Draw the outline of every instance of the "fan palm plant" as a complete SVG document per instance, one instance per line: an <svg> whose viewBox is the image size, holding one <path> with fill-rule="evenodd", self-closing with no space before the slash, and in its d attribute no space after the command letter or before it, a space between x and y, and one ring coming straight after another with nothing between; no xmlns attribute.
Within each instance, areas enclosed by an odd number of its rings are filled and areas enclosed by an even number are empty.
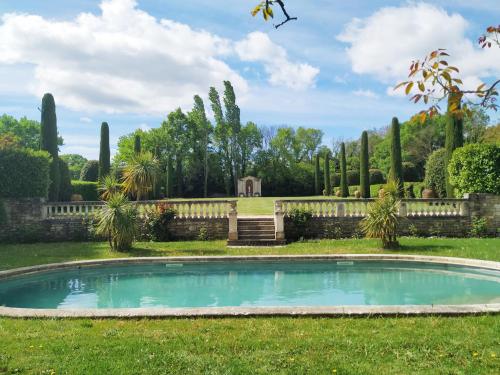
<svg viewBox="0 0 500 375"><path fill-rule="evenodd" d="M136 226L137 212L135 207L131 204L126 196L120 193L113 193L97 215L98 220L96 230L97 234L106 236L112 249L120 251L130 249L134 240L136 232Z"/></svg>
<svg viewBox="0 0 500 375"><path fill-rule="evenodd" d="M135 196L138 201L146 197L149 192L153 190L157 180L159 172L159 164L157 159L149 151L135 155L131 162L125 167L123 181L124 191L129 194Z"/></svg>
<svg viewBox="0 0 500 375"><path fill-rule="evenodd" d="M384 194L374 202L369 205L367 216L362 220L361 225L362 230L368 238L378 238L381 240L383 249L400 247L397 238L397 232L399 221L398 210L399 212L400 201L397 197L397 183L391 180L384 188Z"/></svg>
<svg viewBox="0 0 500 375"><path fill-rule="evenodd" d="M98 191L99 191L101 199L106 201L110 199L111 196L117 193L121 192L122 187L121 183L117 180L115 176L111 175L106 175L99 183Z"/></svg>

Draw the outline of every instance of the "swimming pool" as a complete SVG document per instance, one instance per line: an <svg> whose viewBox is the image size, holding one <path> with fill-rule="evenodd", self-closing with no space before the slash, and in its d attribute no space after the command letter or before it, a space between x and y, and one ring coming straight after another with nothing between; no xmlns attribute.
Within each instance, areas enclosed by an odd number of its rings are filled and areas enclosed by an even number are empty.
<svg viewBox="0 0 500 375"><path fill-rule="evenodd" d="M465 260L459 261L448 258L388 256L358 256L282 257L150 258L81 262L0 272L0 313L7 311L69 311L73 314L107 312L142 311L187 312L202 308L206 311L246 311L250 313L272 309L309 310L342 309L347 306L370 310L385 307L389 311L411 307L455 306L459 309L465 306L494 306L500 303L500 268L497 263Z"/></svg>

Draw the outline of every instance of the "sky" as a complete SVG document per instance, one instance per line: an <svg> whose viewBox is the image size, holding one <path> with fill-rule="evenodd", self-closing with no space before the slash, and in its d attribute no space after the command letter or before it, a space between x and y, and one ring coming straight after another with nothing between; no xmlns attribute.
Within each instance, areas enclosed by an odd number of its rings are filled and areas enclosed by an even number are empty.
<svg viewBox="0 0 500 375"><path fill-rule="evenodd" d="M450 62L459 67L467 88L500 76L500 49L480 50L476 40L488 25L498 25L500 18L500 3L496 0L381 1L377 0L287 0L287 10L300 18L276 30L272 23L249 14L259 0L46 0L1 0L0 6L0 113L39 119L41 98L46 91L52 93L56 99L59 131L65 141L60 153L79 153L88 158L97 158L100 123L106 120L110 125L112 149L116 149L118 138L139 128L148 129L159 126L169 113L179 107L189 112L195 93L203 97L209 114L208 92L211 85L221 90L224 80L230 80L235 88L243 123L251 121L264 126L301 126L322 129L325 143L330 145L333 138L354 139L364 130L385 127L395 115L404 121L423 108L413 104L392 89L396 83L405 80L410 63L437 48L446 48L451 55Z"/></svg>

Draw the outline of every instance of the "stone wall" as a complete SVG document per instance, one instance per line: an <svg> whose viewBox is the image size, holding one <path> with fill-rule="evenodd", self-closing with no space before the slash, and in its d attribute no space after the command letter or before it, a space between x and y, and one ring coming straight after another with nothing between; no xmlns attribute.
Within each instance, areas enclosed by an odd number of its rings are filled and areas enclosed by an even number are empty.
<svg viewBox="0 0 500 375"><path fill-rule="evenodd" d="M470 216L472 221L478 218L486 218L488 230L489 235L496 236L500 236L500 196L491 194L467 194L466 197L469 201Z"/></svg>
<svg viewBox="0 0 500 375"><path fill-rule="evenodd" d="M470 217L414 217L402 219L399 229L399 235L437 236L452 237L466 237L470 230ZM360 217L331 217L327 218L312 218L305 229L305 237L322 239L327 238L341 238L360 237L362 234L359 224L363 218ZM285 236L287 240L293 240L299 238L299 232L291 220L287 218L285 221Z"/></svg>
<svg viewBox="0 0 500 375"><path fill-rule="evenodd" d="M0 225L0 242L32 242L81 241L103 240L95 237L92 220L81 216L72 216L56 218L44 218L42 208L45 202L41 199L8 200L4 199L3 203L6 215L6 222ZM180 218L172 221L169 225L169 231L174 240L197 240L205 227L209 239L227 239L229 230L229 218L199 219L186 219ZM142 224L138 225L143 228Z"/></svg>

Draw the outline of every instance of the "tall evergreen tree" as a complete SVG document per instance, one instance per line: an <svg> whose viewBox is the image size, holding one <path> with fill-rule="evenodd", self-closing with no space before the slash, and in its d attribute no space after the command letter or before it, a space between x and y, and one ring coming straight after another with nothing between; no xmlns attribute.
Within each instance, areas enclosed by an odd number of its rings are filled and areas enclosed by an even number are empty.
<svg viewBox="0 0 500 375"><path fill-rule="evenodd" d="M98 171L99 180L102 181L110 172L110 155L109 132L109 127L107 122L103 122L101 126L100 144L99 165L99 173Z"/></svg>
<svg viewBox="0 0 500 375"><path fill-rule="evenodd" d="M315 194L316 196L321 195L320 176L320 155L318 154L316 154L315 161L315 185Z"/></svg>
<svg viewBox="0 0 500 375"><path fill-rule="evenodd" d="M340 182L340 187L341 197L345 197L344 198L349 196L349 191L347 179L347 167L346 156L345 143L343 142L341 143L340 158L340 167L341 171Z"/></svg>
<svg viewBox="0 0 500 375"><path fill-rule="evenodd" d="M172 198L173 196L173 175L172 160L170 156L169 155L167 159L166 174L166 181L165 194L167 198Z"/></svg>
<svg viewBox="0 0 500 375"><path fill-rule="evenodd" d="M446 192L448 198L454 198L454 189L449 180L449 174L447 168L449 162L455 149L463 146L464 142L463 127L463 119L459 112L452 113L450 109L453 106L459 109L461 108L461 99L457 96L453 94L450 94L448 100L448 112L446 120L445 142L446 156Z"/></svg>
<svg viewBox="0 0 500 375"><path fill-rule="evenodd" d="M194 99L194 105L193 109L189 114L190 119L196 124L197 132L199 136L200 151L202 152L203 164L203 196L206 198L208 195L208 175L209 171L208 166L208 160L210 139L210 135L212 132L212 127L206 116L206 113L204 103L201 97L195 94Z"/></svg>
<svg viewBox="0 0 500 375"><path fill-rule="evenodd" d="M362 198L370 198L370 186L369 165L369 161L368 138L368 133L365 131L363 131L361 139L361 143L360 166L360 192Z"/></svg>
<svg viewBox="0 0 500 375"><path fill-rule="evenodd" d="M48 197L50 201L59 201L60 179L60 169L58 155L57 120L55 102L52 94L48 93L43 96L41 112L41 142L40 149L46 151L51 155L52 159L50 167L50 184Z"/></svg>
<svg viewBox="0 0 500 375"><path fill-rule="evenodd" d="M326 196L330 196L332 192L331 189L330 167L330 153L326 151L325 155L324 166L324 178L325 192Z"/></svg>
<svg viewBox="0 0 500 375"><path fill-rule="evenodd" d="M141 139L140 135L136 134L134 138L134 150L135 154L140 154L142 152Z"/></svg>
<svg viewBox="0 0 500 375"><path fill-rule="evenodd" d="M390 179L398 183L398 195L403 198L404 192L403 169L402 164L402 156L400 134L400 125L398 120L395 116L392 120L391 131L391 160Z"/></svg>

